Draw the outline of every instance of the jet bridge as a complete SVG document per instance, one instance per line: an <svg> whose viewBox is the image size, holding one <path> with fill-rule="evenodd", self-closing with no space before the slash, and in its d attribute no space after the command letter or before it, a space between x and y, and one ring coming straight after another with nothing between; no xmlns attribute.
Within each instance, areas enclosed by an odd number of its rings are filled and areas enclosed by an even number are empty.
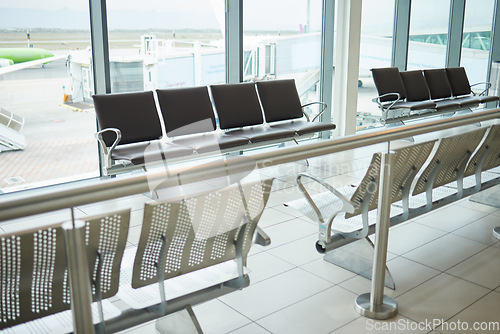
<svg viewBox="0 0 500 334"><path fill-rule="evenodd" d="M24 124L24 118L2 108L0 108L0 152L8 151L13 150L21 150L25 148L26 144L26 140L24 135L20 132Z"/></svg>

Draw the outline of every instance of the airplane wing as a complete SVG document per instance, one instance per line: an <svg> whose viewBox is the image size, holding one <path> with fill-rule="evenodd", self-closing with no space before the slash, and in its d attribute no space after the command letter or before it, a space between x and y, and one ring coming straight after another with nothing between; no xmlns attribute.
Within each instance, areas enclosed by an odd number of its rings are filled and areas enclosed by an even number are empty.
<svg viewBox="0 0 500 334"><path fill-rule="evenodd" d="M5 67L0 67L0 75L9 73L27 68L34 66L42 65L47 63L50 62L61 59L65 59L68 55L58 55L60 56L49 57L25 62L12 65Z"/></svg>

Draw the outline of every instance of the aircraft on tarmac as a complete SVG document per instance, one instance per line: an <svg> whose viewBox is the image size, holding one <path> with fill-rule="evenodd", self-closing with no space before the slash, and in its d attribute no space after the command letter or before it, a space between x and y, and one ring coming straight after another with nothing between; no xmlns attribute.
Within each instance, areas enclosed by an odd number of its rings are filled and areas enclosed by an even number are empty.
<svg viewBox="0 0 500 334"><path fill-rule="evenodd" d="M23 69L28 67L41 65L42 67L46 64L54 60L66 58L66 55L55 56L54 54L47 50L39 48L0 48L0 75Z"/></svg>

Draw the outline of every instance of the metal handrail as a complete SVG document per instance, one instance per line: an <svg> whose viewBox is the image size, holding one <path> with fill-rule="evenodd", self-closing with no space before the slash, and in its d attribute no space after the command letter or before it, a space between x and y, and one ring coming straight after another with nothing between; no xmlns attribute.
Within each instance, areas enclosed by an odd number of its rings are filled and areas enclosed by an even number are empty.
<svg viewBox="0 0 500 334"><path fill-rule="evenodd" d="M68 208L151 191L148 182L161 182L164 188L178 186L179 179L182 175L182 183L186 184L212 178L215 173L225 169L227 175L250 170L254 167L263 168L366 146L405 138L434 131L438 131L488 120L500 118L500 108L484 111L476 112L451 118L431 121L402 127L385 129L313 143L255 154L243 157L232 156L210 163L188 167L181 167L169 169L168 177L164 171L145 174L128 176L121 178L109 179L82 185L68 184L19 192L0 196L0 221Z"/></svg>

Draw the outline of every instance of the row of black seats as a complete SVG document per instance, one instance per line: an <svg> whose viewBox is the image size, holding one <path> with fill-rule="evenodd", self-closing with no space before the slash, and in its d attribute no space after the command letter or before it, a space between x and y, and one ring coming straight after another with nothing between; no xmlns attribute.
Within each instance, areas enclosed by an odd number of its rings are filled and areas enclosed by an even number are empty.
<svg viewBox="0 0 500 334"><path fill-rule="evenodd" d="M486 85L484 90L478 94L473 92L464 67L406 71L401 72L395 67L372 69L373 79L379 95L374 101L383 112L383 119L387 121L391 118L405 116L409 116L411 112L427 111L431 112L435 111L444 112L468 109L484 103L499 101L499 96L489 96L485 95L490 87L490 83L480 83ZM401 114L388 112L405 109L409 112Z"/></svg>
<svg viewBox="0 0 500 334"><path fill-rule="evenodd" d="M250 83L215 85L208 87L196 87L176 89L160 89L156 90L160 112L158 113L153 92L97 95L93 96L96 113L101 131L97 134L106 159L105 174L113 174L115 170L122 169L123 164L114 164L119 160L136 167L142 166L149 161L176 158L221 150L243 149L250 144L260 144L292 140L300 136L336 129L332 123L313 123L303 111L294 80L289 79ZM162 138L162 123L163 121L168 139ZM323 105L322 113L327 106L323 103L317 102ZM156 145L152 149L152 142Z"/></svg>

